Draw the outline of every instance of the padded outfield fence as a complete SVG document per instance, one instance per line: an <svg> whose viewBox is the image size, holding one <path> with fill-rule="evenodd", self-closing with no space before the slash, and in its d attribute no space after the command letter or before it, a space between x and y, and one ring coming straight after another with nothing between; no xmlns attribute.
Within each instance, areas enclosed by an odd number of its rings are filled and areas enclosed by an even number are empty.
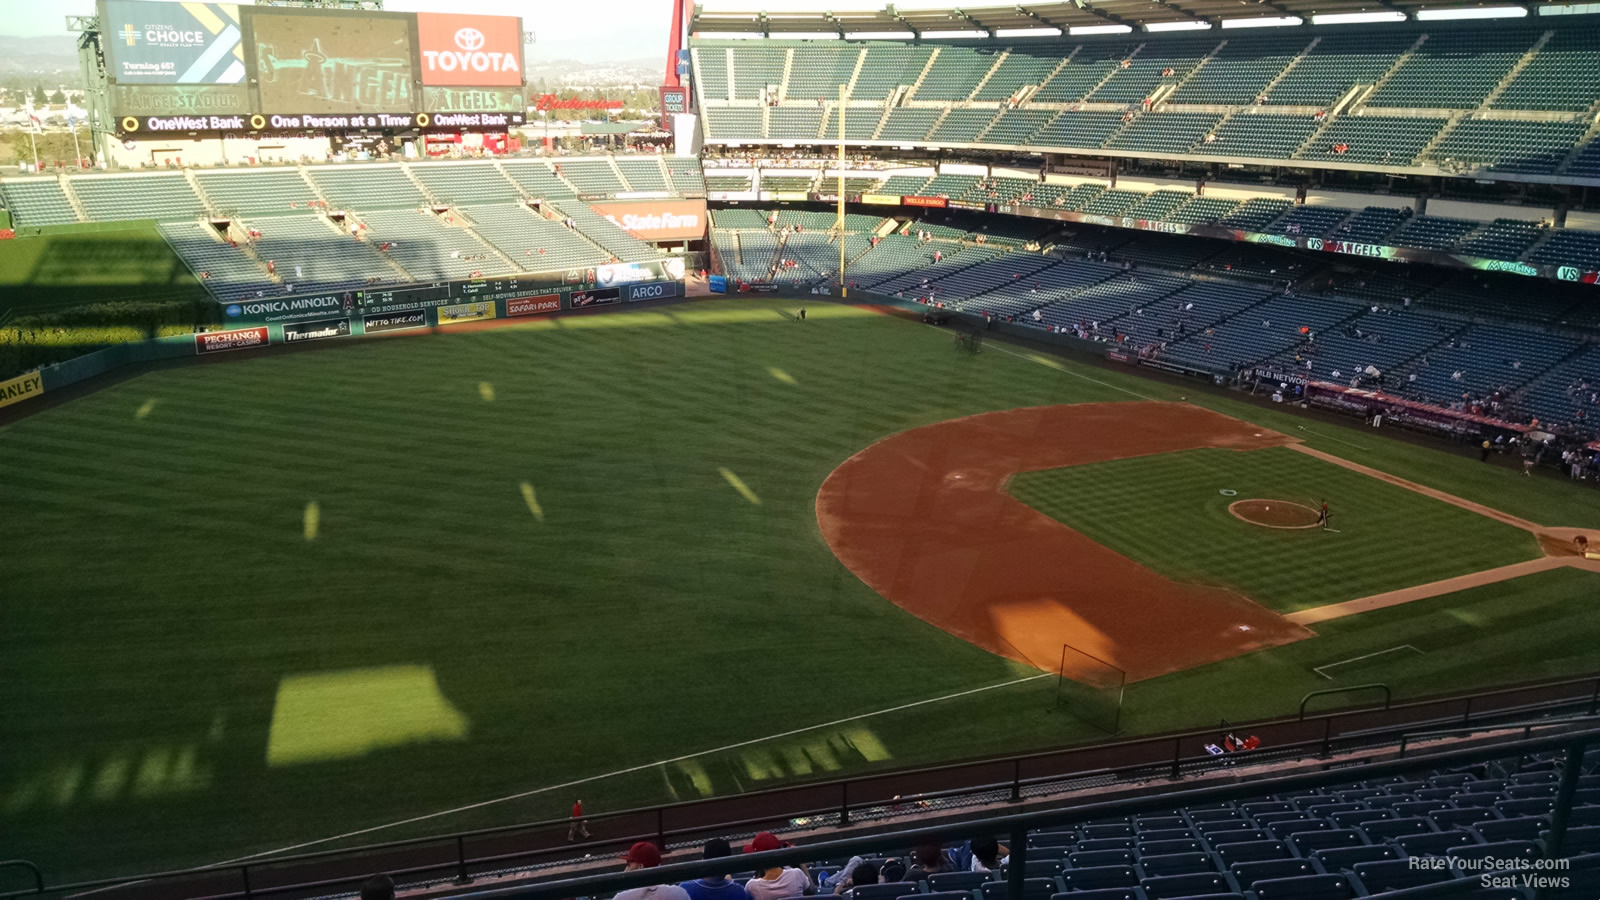
<svg viewBox="0 0 1600 900"><path fill-rule="evenodd" d="M1205 750L1222 736L1212 729L826 781L718 798L586 816L594 839L569 845L567 818L179 871L0 891L0 897L63 897L90 892L103 899L308 897L353 890L373 872L385 871L404 884L458 882L507 873L537 874L583 857L613 858L637 840L650 840L668 848L691 847L710 836L857 827L862 835L829 842L808 837L803 848L753 856L749 860L797 862L883 847L971 836L973 813L991 804L1040 802L1069 791L1139 787L1227 770L1240 762ZM1534 738L1539 729L1589 727L1600 713L1599 675L1481 692L1239 724L1262 740L1249 759L1259 763L1342 757L1330 771L1146 796L983 820L985 831L1003 832L1069 824L1115 814L1136 813L1408 772L1468 760L1600 744L1600 730ZM540 900L610 894L627 887L688 879L712 870L705 863L685 863L647 872L583 877L482 894ZM1441 754L1417 755L1414 745L1441 735L1497 728L1521 733L1524 740ZM871 826L913 810L966 815L960 823L896 832ZM1558 815L1563 822L1572 797L1566 790ZM1362 760L1362 752L1394 759Z"/></svg>

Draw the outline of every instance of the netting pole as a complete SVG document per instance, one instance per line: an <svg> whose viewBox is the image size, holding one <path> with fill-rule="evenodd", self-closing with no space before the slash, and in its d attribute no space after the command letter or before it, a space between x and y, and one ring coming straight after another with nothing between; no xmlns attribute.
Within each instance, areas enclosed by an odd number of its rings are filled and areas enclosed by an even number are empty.
<svg viewBox="0 0 1600 900"><path fill-rule="evenodd" d="M1064 643L1063 645L1060 663L1058 669L1058 675L1057 694L1055 707L1060 709L1062 692L1064 688L1064 679L1065 661L1068 645Z"/></svg>
<svg viewBox="0 0 1600 900"><path fill-rule="evenodd" d="M840 295L843 299L848 296L848 287L846 275L845 202L845 166L846 162L845 133L845 120L848 84L840 83L839 88L839 100L838 109L839 131L837 200L838 218L838 237L840 244Z"/></svg>

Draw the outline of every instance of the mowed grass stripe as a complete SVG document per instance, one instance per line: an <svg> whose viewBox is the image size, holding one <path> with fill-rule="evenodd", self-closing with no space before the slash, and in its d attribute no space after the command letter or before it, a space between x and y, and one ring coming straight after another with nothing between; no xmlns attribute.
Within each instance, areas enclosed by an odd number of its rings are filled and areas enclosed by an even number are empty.
<svg viewBox="0 0 1600 900"><path fill-rule="evenodd" d="M850 576L817 537L815 491L840 461L893 431L999 408L1126 399L1123 393L1004 353L952 354L946 333L882 316L785 324L778 303L721 299L648 327L516 329L379 341L150 373L0 429L0 515L8 524L7 563L0 568L0 730L0 823L12 851L70 879L213 861L713 747L802 725L1011 679L1017 668L908 616ZM387 666L426 666L469 726L463 741L396 745L357 759L280 767L265 763L278 683L295 675ZM1020 690L874 722L860 740L880 742L888 759L850 755L845 732L817 736L840 768L805 771L818 747L782 742L705 761L704 779L716 793L1057 743L1084 736L1046 711L1050 697ZM1247 685L1249 701L1290 709L1305 689L1296 676L1239 681L1220 668L1130 711L1142 728L1227 715ZM672 800L667 785L694 792L686 772L652 772L600 784L585 799L598 811ZM437 823L440 828L501 824L562 814L570 799L543 797ZM142 793L106 773L151 771L191 750L202 779ZM105 794L38 792L74 774L113 785ZM1095 378L1165 397L1168 388L1085 367ZM750 505L718 475L719 466L737 473L763 501ZM1338 648L1346 656L1386 647L1374 631ZM516 487L532 483L547 521L535 520ZM303 539L305 504L320 507L317 539ZM1528 623L1529 641L1564 625ZM478 399L479 381L495 385L494 403ZM795 386L771 378L769 366L791 373ZM133 412L152 398L158 406L142 421ZM1527 481L1507 472L1507 491Z"/></svg>
<svg viewBox="0 0 1600 900"><path fill-rule="evenodd" d="M1531 535L1495 521L1280 447L1261 451L1198 450L1024 474L1013 480L1012 493L1049 516L1175 579L1230 586L1269 607L1286 612L1354 598L1537 557L1540 552ZM1330 505L1332 530L1286 531L1243 523L1226 511L1232 501L1250 498L1291 501L1315 508L1325 499Z"/></svg>

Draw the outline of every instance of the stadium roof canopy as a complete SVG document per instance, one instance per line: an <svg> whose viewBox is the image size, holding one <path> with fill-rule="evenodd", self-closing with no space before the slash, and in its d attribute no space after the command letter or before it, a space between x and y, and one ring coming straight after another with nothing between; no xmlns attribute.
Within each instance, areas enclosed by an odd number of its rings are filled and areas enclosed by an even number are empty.
<svg viewBox="0 0 1600 900"><path fill-rule="evenodd" d="M822 1L828 8L803 0L777 0L781 8L753 9L737 0L712 1L696 8L691 30L696 33L782 37L837 37L948 36L953 32L983 32L992 37L1024 36L1053 28L1065 32L1073 28L1123 26L1134 29L1220 26L1224 20L1298 18L1310 22L1313 16L1376 14L1413 18L1419 13L1504 11L1532 16L1544 12L1592 12L1594 4L1526 2L1516 3L1479 0L1067 0L1063 2L1030 2L995 5L995 0L978 0L963 6L923 0L879 5L846 0Z"/></svg>

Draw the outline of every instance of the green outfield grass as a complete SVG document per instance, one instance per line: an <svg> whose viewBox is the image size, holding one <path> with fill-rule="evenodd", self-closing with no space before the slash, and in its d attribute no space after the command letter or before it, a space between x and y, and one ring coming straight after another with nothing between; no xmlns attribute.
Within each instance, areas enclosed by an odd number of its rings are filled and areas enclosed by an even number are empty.
<svg viewBox="0 0 1600 900"><path fill-rule="evenodd" d="M1050 711L1050 677L771 740L766 736L1037 675L929 627L882 600L841 567L819 538L813 503L822 479L844 459L885 434L958 416L1024 405L1180 397L1188 391L1068 362L1045 365L996 345L976 357L953 353L947 333L858 309L811 304L811 321L790 322L781 301L717 301L458 334L376 340L149 373L0 428L0 599L0 824L8 855L40 862L53 880L213 862L583 779L584 784L357 837L359 843L561 814L578 792L592 811L746 790L813 778L1095 739L1094 732ZM1591 605L1597 581L1559 572L1319 626L1319 638L1133 686L1123 722L1140 732L1282 713L1325 680L1312 667L1410 642L1425 652L1382 674L1402 696L1596 668L1600 658ZM1308 442L1487 503L1576 519L1595 516L1590 493L1337 426L1317 425ZM1190 398L1286 430L1298 420L1220 396ZM1388 587L1416 573L1385 555Z"/></svg>
<svg viewBox="0 0 1600 900"><path fill-rule="evenodd" d="M89 304L134 301L190 300L207 296L203 287L165 241L152 220L58 226L44 229L44 234L0 242L0 314L13 309L20 315L43 313Z"/></svg>
<svg viewBox="0 0 1600 900"><path fill-rule="evenodd" d="M109 223L87 223L22 230L23 236L0 243L0 379L68 360L115 344L173 334L191 333L196 326L216 322L219 317L215 302L163 238L152 220Z"/></svg>
<svg viewBox="0 0 1600 900"><path fill-rule="evenodd" d="M1021 474L1012 479L1011 492L1022 501L1103 544L1176 580L1225 585L1274 610L1290 612L1536 558L1543 554L1532 534L1488 518L1283 447L1256 451L1198 450ZM1232 501L1250 498L1285 500L1314 508L1328 500L1333 530L1275 530L1243 522L1227 511Z"/></svg>

